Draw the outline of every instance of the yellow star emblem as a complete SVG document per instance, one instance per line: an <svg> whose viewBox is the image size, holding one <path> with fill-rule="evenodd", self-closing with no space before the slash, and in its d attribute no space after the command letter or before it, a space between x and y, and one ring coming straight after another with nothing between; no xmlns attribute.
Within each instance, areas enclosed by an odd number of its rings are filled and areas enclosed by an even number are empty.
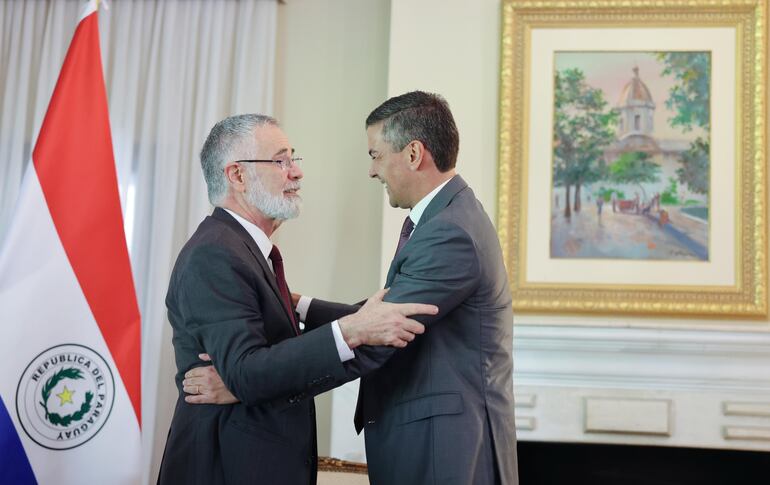
<svg viewBox="0 0 770 485"><path fill-rule="evenodd" d="M66 385L65 384L63 391L60 393L55 395L60 398L60 405L64 405L66 403L72 403L74 404L72 400L72 396L76 391L67 389Z"/></svg>

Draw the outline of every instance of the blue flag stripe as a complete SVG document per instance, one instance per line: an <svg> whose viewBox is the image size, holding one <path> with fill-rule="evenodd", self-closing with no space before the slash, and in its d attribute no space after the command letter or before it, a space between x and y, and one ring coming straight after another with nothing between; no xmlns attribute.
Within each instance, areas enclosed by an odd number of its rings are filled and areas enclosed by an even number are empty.
<svg viewBox="0 0 770 485"><path fill-rule="evenodd" d="M16 430L2 398L0 398L0 458L0 485L36 485L37 482L28 459Z"/></svg>

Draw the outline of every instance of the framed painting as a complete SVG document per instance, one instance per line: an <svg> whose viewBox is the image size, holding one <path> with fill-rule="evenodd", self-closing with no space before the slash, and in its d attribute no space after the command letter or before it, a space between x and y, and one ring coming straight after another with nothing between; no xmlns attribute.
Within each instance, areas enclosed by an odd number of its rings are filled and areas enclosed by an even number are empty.
<svg viewBox="0 0 770 485"><path fill-rule="evenodd" d="M767 7L764 0L721 2L706 0L665 0L525 1L503 0L499 151L500 159L498 225L516 310L528 312L597 313L760 318L767 316L766 164L767 160Z"/></svg>

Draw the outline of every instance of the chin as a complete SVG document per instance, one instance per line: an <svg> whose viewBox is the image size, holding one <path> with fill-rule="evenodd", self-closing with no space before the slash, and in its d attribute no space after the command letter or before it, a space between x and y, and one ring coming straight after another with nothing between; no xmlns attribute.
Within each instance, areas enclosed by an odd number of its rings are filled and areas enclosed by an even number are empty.
<svg viewBox="0 0 770 485"><path fill-rule="evenodd" d="M286 212L287 219L291 219L296 218L300 215L301 211L301 207L300 204L296 204L291 210Z"/></svg>
<svg viewBox="0 0 770 485"><path fill-rule="evenodd" d="M297 211L285 212L275 215L274 219L281 221L285 221L296 218L300 215L300 210L295 210Z"/></svg>

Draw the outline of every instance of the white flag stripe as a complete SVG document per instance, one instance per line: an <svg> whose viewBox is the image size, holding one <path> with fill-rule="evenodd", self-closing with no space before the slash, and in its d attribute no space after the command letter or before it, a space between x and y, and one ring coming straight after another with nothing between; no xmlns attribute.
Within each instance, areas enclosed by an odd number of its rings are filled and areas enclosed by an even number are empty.
<svg viewBox="0 0 770 485"><path fill-rule="evenodd" d="M0 306L3 310L4 338L0 339L0 352L13 357L6 362L4 376L23 376L25 369L42 351L63 343L74 343L87 346L101 356L112 370L114 381L114 401L109 416L100 416L98 421L104 425L92 438L76 448L61 450L43 448L23 430L19 418L37 414L38 422L45 424L40 415L42 408L34 401L13 412L17 402L17 390L23 389L24 383L10 378L0 379L0 394L7 405L38 482L42 484L123 483L136 483L140 462L140 431L124 385L107 346L80 287L57 234L32 163L23 183L22 195L0 259ZM57 427L48 424L53 432Z"/></svg>
<svg viewBox="0 0 770 485"><path fill-rule="evenodd" d="M97 0L88 0L83 6L81 10L78 22L82 21L86 17L97 11L98 6L97 4Z"/></svg>

